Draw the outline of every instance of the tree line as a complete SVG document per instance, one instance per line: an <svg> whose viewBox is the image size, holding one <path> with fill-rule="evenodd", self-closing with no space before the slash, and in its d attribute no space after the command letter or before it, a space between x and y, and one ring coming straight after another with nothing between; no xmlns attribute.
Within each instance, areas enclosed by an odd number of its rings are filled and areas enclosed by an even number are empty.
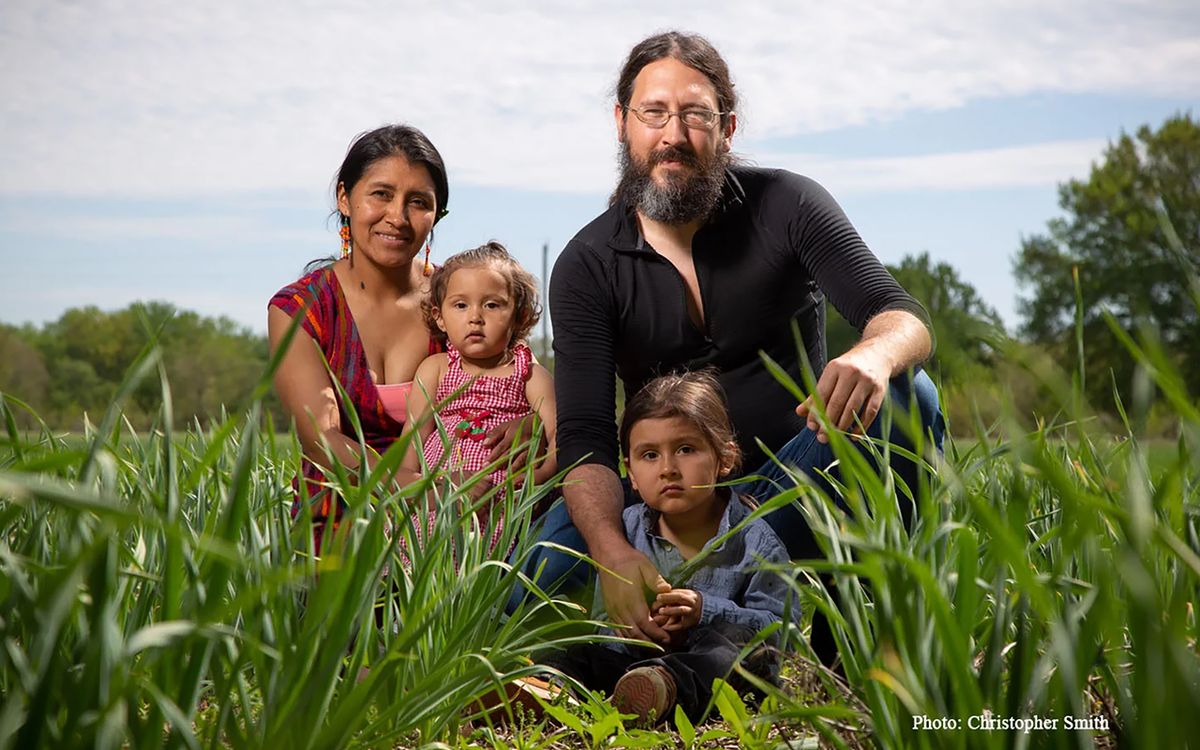
<svg viewBox="0 0 1200 750"><path fill-rule="evenodd" d="M1169 117L1157 130L1145 124L1132 134L1123 133L1102 152L1086 178L1060 184L1058 204L1064 215L1050 221L1045 231L1023 238L1013 260L1013 270L1022 293L1018 301L1019 328L1010 334L1003 331L997 315L947 263L932 263L927 255L910 256L889 270L930 312L938 347L928 367L942 387L942 397L956 433L977 413L985 424L999 416L1007 403L1028 424L1055 416L1057 400L1036 373L1051 364L1071 373L1096 412L1113 416L1129 406L1135 387L1137 361L1113 327L1160 347L1162 366L1175 370L1190 400L1200 398L1200 123L1188 112ZM831 354L852 344L857 334L833 314L830 319ZM1167 409L1147 429L1170 435L1177 426Z"/></svg>
<svg viewBox="0 0 1200 750"><path fill-rule="evenodd" d="M1085 180L1072 180L1059 187L1059 204L1065 215L1050 222L1046 231L1023 239L1014 259L1014 272L1025 296L1020 300L1020 328L1009 335L997 314L949 263L932 261L927 253L908 256L889 270L929 311L938 348L927 367L939 384L953 427L962 428L977 414L986 424L1010 404L1028 420L1049 416L1055 401L1029 372L1029 362L1054 362L1075 372L1094 407L1113 414L1119 409L1115 394L1131 392L1135 363L1107 321L1159 340L1168 364L1177 368L1192 399L1200 395L1200 137L1200 124L1187 113L1170 118L1159 128L1142 127L1110 144ZM239 409L246 403L268 362L267 340L225 317L207 318L164 302L146 302L109 313L94 307L72 309L44 327L0 325L0 391L25 400L52 428L80 429L86 413L94 422L109 405L130 364L152 340L160 346L177 422L217 418L223 409ZM162 400L159 380L147 379L133 395L124 414L136 428L151 424ZM830 307L828 330L831 357L850 347L858 335ZM267 404L278 425L287 424L273 396Z"/></svg>
<svg viewBox="0 0 1200 750"><path fill-rule="evenodd" d="M202 424L221 415L222 409L237 410L246 405L269 362L267 339L225 317L212 318L177 308L168 302L138 302L118 311L107 312L93 306L67 310L59 319L39 327L0 325L0 390L25 402L53 429L80 430L86 417L96 424L113 399L131 364L152 342L158 345L171 394L173 414L178 425L199 419ZM151 425L163 401L160 378L147 378L134 390L123 412L135 429ZM283 417L277 401L268 403L277 420ZM30 415L17 417L24 428L35 424Z"/></svg>

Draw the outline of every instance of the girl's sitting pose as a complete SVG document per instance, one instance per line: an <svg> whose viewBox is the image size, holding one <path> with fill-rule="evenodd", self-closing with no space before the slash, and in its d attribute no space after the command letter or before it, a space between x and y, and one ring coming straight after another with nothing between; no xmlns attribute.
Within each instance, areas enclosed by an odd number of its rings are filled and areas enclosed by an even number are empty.
<svg viewBox="0 0 1200 750"><path fill-rule="evenodd" d="M425 465L430 469L446 471L458 482L489 466L491 449L482 442L491 428L535 412L540 417L550 449L534 468L534 482L542 482L556 474L554 455L555 402L552 378L546 369L532 361L532 353L523 340L540 316L536 282L499 243L494 242L452 256L430 277L430 295L422 306L429 329L445 346L445 351L426 358L416 370L409 402L406 432L416 430L423 440ZM505 484L508 469L500 467L473 488L478 498L490 487ZM503 518L489 519L486 509L482 521L493 527L491 542L494 547L503 527ZM404 467L415 473L421 471L421 460L413 450L403 460ZM438 404L443 404L433 420L429 418ZM440 427L450 439L448 445L441 437Z"/></svg>
<svg viewBox="0 0 1200 750"><path fill-rule="evenodd" d="M619 430L630 482L644 502L626 508L622 516L629 544L650 557L661 574L651 607L652 618L674 637L668 651L611 643L581 644L542 658L542 662L576 679L590 689L611 692L611 701L623 712L636 714L641 720L664 719L677 703L693 721L698 720L710 701L714 678L728 678L740 651L759 631L783 618L790 585L775 572L758 569L764 563L785 563L789 559L782 542L765 520L757 519L714 548L713 541L740 523L751 510L745 502L715 484L735 470L741 458L718 383L712 375L702 372L659 377L648 384L628 403ZM776 678L778 664L772 649L745 666L768 680ZM706 555L687 579L666 583L683 573L684 564L703 551ZM799 609L792 607L791 617L798 622Z"/></svg>

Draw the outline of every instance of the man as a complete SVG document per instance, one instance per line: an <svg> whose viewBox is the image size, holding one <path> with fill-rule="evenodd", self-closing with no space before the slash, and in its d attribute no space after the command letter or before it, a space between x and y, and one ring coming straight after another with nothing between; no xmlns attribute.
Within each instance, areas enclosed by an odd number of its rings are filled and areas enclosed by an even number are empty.
<svg viewBox="0 0 1200 750"><path fill-rule="evenodd" d="M563 490L569 520L560 508L548 518L543 537L586 550L601 565L633 583L602 573L600 583L610 618L631 627L631 635L666 644L668 636L651 618L642 590L659 582L659 571L626 541L620 517L628 492L618 477L614 373L620 373L629 396L652 377L677 369L716 367L749 467L762 461L755 437L791 464L807 469L829 464L828 439L813 413L813 396L799 405L765 368L759 353L763 350L800 382L801 366L790 322L798 322L808 358L819 378L815 389L836 429L872 428L889 388L908 405L907 382L888 383L924 360L932 348L923 308L900 287L867 248L833 199L817 183L789 172L738 166L729 155L737 125L736 96L725 61L703 37L671 32L650 37L633 48L619 78L614 113L622 173L609 209L577 234L557 260L549 290L554 323L560 466L581 462L569 474ZM863 335L851 351L825 364L824 297ZM818 554L807 526L795 508L785 508L769 518L794 557ZM941 439L936 395L927 377L920 373L914 388L924 423Z"/></svg>

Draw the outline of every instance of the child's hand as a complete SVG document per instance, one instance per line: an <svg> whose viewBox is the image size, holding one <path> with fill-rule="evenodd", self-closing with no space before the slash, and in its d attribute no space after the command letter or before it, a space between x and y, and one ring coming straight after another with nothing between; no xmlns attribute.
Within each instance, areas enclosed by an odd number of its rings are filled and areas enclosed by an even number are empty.
<svg viewBox="0 0 1200 750"><path fill-rule="evenodd" d="M700 592L688 589L670 589L672 590L658 594L652 607L653 615L667 618L665 623L662 627L668 632L677 631L686 631L699 623L703 601Z"/></svg>
<svg viewBox="0 0 1200 750"><path fill-rule="evenodd" d="M669 616L665 614L657 613L652 615L651 619L661 628L667 631L669 639L666 643L660 644L669 650L680 650L685 647L687 640L687 629L680 629L680 618L677 616Z"/></svg>

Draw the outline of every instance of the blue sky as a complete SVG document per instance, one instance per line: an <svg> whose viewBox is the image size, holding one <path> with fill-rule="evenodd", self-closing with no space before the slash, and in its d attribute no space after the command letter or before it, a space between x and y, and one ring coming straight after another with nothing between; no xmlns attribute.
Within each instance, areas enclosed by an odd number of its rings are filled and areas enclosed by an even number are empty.
<svg viewBox="0 0 1200 750"><path fill-rule="evenodd" d="M602 210L615 178L610 89L628 47L653 31L677 27L709 35L728 60L742 101L734 150L751 161L805 173L829 187L875 252L887 263L921 251L952 264L1012 326L1019 321L1018 293L1010 268L1021 237L1040 232L1057 212L1057 183L1085 176L1110 139L1184 110L1200 115L1200 7L1194 2L994 2L748 3L699 2L648 12L635 3L520 3L212 2L186 5L100 0L78 3L11 0L0 8L0 181L0 323L45 322L81 304L115 310L137 299L160 299L264 331L266 299L312 259L336 251L329 183L352 135L385 122L408 121L428 132L451 169L451 213L435 235L435 254L444 255L494 238L506 243L539 278L544 243L552 259L576 230Z"/></svg>

